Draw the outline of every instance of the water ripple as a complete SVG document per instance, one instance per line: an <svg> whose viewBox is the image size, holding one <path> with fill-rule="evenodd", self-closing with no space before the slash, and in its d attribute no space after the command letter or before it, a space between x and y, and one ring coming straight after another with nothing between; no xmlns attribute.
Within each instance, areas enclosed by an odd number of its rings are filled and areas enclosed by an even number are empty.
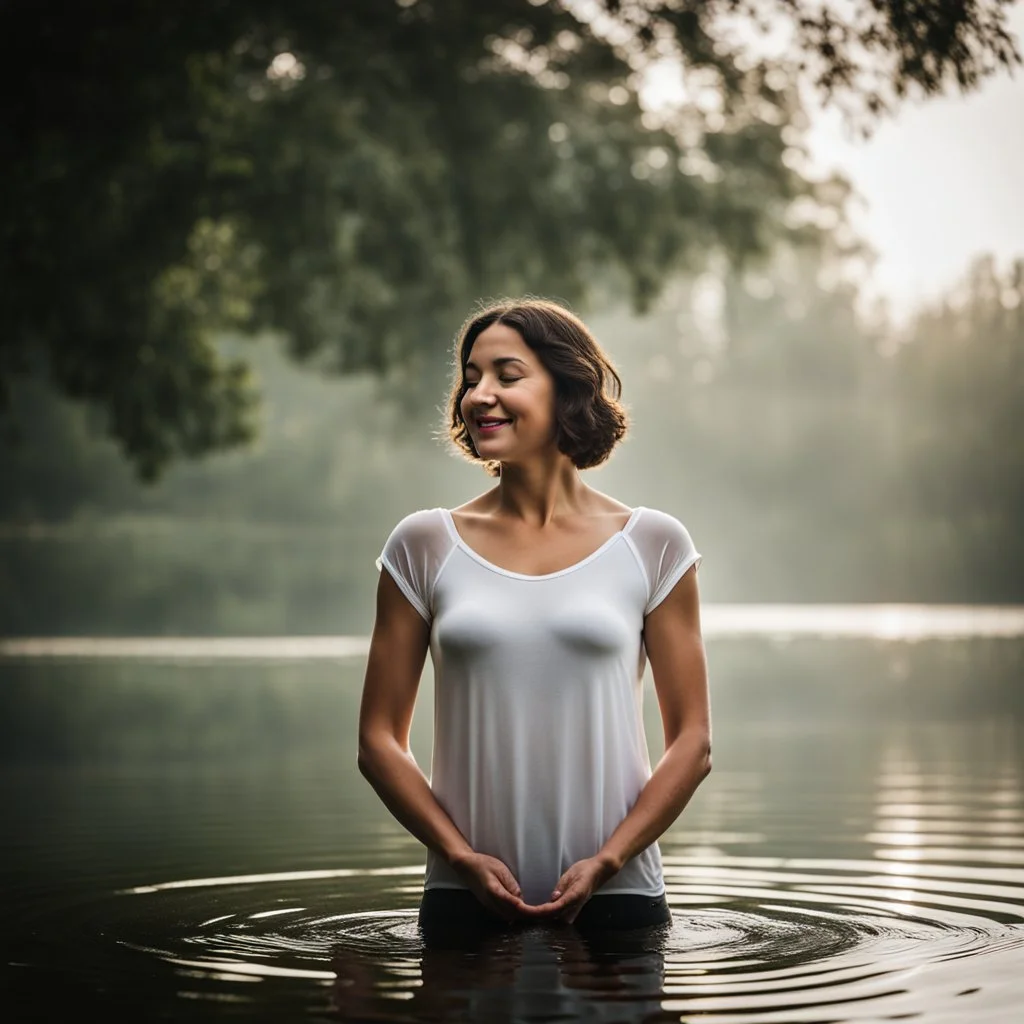
<svg viewBox="0 0 1024 1024"><path fill-rule="evenodd" d="M535 927L500 935L469 951L425 948L417 925L412 907L419 884L419 868L301 872L144 884L118 894L118 944L125 956L154 958L175 974L178 994L192 1000L244 1000L253 981L262 981L259 1006L296 1009L296 1000L340 1020L678 1020L694 1013L716 1023L895 1019L998 1021L1024 997L1024 869L878 861L681 855L665 857L665 876L674 919L666 929L608 937L581 935L571 928ZM143 939L153 922L180 921L176 934L157 948ZM367 911L365 878L374 877L373 898L386 906Z"/></svg>

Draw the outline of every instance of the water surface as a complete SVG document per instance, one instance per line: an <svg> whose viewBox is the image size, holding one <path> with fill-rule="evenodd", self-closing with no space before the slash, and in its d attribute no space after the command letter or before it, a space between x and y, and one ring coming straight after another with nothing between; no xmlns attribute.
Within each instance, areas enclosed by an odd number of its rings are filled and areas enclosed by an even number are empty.
<svg viewBox="0 0 1024 1024"><path fill-rule="evenodd" d="M902 639L848 620L816 638L796 615L788 627L708 636L714 714L714 770L662 844L673 923L661 931L603 941L554 927L528 930L470 949L424 949L413 916L422 880L422 850L391 819L355 769L354 731L362 672L361 655L165 652L160 656L13 656L0 660L0 775L5 1019L63 1019L91 1012L148 1019L599 1021L1013 1021L1024 998L1024 685L1024 639L1005 632L910 628ZM413 730L417 757L428 764L430 673ZM655 757L661 740L653 694L648 693L648 732Z"/></svg>

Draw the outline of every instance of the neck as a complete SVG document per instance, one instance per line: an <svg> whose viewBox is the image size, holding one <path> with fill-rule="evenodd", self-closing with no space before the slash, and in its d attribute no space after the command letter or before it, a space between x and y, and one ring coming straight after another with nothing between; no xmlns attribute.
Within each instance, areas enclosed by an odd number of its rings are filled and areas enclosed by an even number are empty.
<svg viewBox="0 0 1024 1024"><path fill-rule="evenodd" d="M539 461L534 459L528 463L502 464L499 482L492 492L492 510L521 520L534 526L542 527L558 516L584 512L590 491L570 459L559 452L555 458Z"/></svg>

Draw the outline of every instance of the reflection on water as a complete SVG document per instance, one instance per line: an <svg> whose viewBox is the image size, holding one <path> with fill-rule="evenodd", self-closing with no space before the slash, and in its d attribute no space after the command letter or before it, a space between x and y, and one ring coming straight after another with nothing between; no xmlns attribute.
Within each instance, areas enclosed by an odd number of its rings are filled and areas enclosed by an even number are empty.
<svg viewBox="0 0 1024 1024"><path fill-rule="evenodd" d="M1011 962L1024 963L1023 873L984 869L922 869L907 877L899 867L867 861L675 856L666 871L674 915L672 926L616 936L580 934L569 928L532 928L472 941L466 948L425 948L410 910L323 914L323 908L340 899L334 889L266 877L263 902L245 879L205 880L220 890L220 902L240 909L200 922L159 949L122 937L125 946L176 968L194 999L221 996L225 983L288 978L324 984L335 1017L345 1020L487 1020L576 1019L670 1020L694 1012L709 1020L770 1020L782 1008L790 1021L819 1021L822 1007L880 1003L887 1016L940 1010L953 996L969 996L972 1019L1008 1006L1022 988L1006 971ZM157 920L177 919L190 903L148 907ZM269 910L251 909L291 898L302 903ZM257 1003L266 994L241 991L234 995ZM399 885L392 894L398 902L408 890Z"/></svg>
<svg viewBox="0 0 1024 1024"><path fill-rule="evenodd" d="M877 604L845 605L734 605L709 603L701 606L702 631L705 638L734 637L839 637L911 641L981 637L1024 637L1024 608L1016 606ZM356 636L293 636L285 637L78 637L0 638L0 656L26 658L126 658L153 660L243 660L282 661L334 660L364 656L368 652L369 638Z"/></svg>
<svg viewBox="0 0 1024 1024"><path fill-rule="evenodd" d="M7 831L0 843L0 867L9 904L2 928L9 999L29 1019L63 1018L89 1010L146 1019L312 1019L355 1021L646 1021L784 1022L893 1020L1010 1023L1024 1000L1024 738L1020 671L1024 642L1002 639L893 644L880 640L733 640L709 643L715 730L715 770L662 844L673 923L653 932L602 938L553 927L513 931L467 949L424 948L414 916L422 875L422 851L388 816L354 768L353 734L362 664L185 664L12 662L0 666L0 792ZM429 748L429 710L414 722L414 746L423 764ZM647 702L649 736L659 736L653 701Z"/></svg>

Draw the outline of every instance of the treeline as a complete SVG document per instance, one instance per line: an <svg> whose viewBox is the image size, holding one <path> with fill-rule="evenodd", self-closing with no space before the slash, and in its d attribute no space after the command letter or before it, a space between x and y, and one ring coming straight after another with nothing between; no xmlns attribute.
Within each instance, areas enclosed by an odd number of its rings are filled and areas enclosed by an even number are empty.
<svg viewBox="0 0 1024 1024"><path fill-rule="evenodd" d="M608 465L587 475L589 483L630 503L665 508L686 522L703 554L702 593L708 601L1021 601L1024 506L1024 260L1001 270L991 258L977 260L958 287L898 332L882 317L857 316L857 287L822 273L821 261L784 249L767 267L677 282L650 317L639 319L610 307L587 317L621 369L634 426ZM252 449L175 467L157 487L143 487L81 409L26 386L16 394L23 434L0 445L0 629L6 634L95 633L349 633L370 627L376 578L373 561L394 522L413 508L457 505L492 484L482 472L450 456L444 445L441 388L427 399L431 417L407 408L375 377L325 379L297 368L267 339L246 346L265 392L261 439Z"/></svg>
<svg viewBox="0 0 1024 1024"><path fill-rule="evenodd" d="M721 600L1015 602L1024 599L1021 583L1024 467L1024 260L1001 270L992 258L980 258L947 297L919 311L904 330L895 330L882 315L871 319L854 315L856 291L852 285L821 280L820 266L795 262L779 273L729 282L723 298L732 339L711 356L701 353L676 357L672 374L658 356L661 381L650 383L643 399L659 416L644 416L644 455L686 471L682 491L676 473L649 472L661 501L678 503L715 549L717 566L709 559L704 580ZM701 389L692 386L693 375L707 381Z"/></svg>

